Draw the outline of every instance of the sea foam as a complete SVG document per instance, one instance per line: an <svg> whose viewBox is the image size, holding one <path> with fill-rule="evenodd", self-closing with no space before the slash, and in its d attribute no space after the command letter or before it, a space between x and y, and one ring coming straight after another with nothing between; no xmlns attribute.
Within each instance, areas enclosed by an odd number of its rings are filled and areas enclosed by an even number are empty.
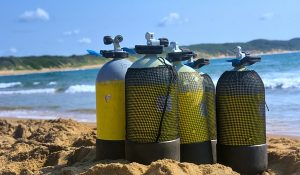
<svg viewBox="0 0 300 175"><path fill-rule="evenodd" d="M66 93L76 93L91 92L95 92L95 86L93 85L73 85L69 87L65 92Z"/></svg>
<svg viewBox="0 0 300 175"><path fill-rule="evenodd" d="M31 94L46 93L54 93L57 91L53 88L46 88L44 89L33 89L23 90L7 91L0 91L0 95L6 95L21 94Z"/></svg>
<svg viewBox="0 0 300 175"><path fill-rule="evenodd" d="M8 83L0 83L0 88L8 88L22 85L22 83L20 82L10 82Z"/></svg>

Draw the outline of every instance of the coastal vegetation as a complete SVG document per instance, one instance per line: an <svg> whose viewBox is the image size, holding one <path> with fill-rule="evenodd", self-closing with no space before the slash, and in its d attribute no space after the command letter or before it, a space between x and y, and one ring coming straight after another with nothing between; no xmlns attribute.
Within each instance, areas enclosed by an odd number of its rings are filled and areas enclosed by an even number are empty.
<svg viewBox="0 0 300 175"><path fill-rule="evenodd" d="M300 38L296 38L289 40L285 41L281 40L270 40L260 39L254 40L247 42L242 43L242 42L229 43L215 44L198 44L186 46L184 47L197 52L198 52L200 56L207 57L211 57L230 56L234 55L233 50L236 46L241 46L243 49L245 51L256 54L269 53L278 53L286 51L299 51L300 49Z"/></svg>
<svg viewBox="0 0 300 175"><path fill-rule="evenodd" d="M105 58L101 57L96 57L88 55L74 55L70 56L38 56L16 57L0 57L0 71L11 70L31 70L54 69L77 68L86 66L99 65L103 64L109 60ZM214 44L198 44L186 46L183 46L183 48L187 48L192 50L198 53L199 57L207 57L205 58L216 57L230 56L234 55L233 48L238 45L242 47L246 51L253 53L272 53L288 51L296 51L300 50L300 38L296 38L289 40L285 41L277 40L271 40L259 39L243 43L241 42L232 43ZM128 59L135 60L137 55L133 55Z"/></svg>

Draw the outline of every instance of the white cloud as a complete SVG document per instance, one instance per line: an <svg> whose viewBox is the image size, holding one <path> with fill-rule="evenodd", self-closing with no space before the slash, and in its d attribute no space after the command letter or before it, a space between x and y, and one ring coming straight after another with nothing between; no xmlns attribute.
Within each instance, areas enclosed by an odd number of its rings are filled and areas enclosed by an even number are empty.
<svg viewBox="0 0 300 175"><path fill-rule="evenodd" d="M272 12L269 12L265 13L260 16L260 20L264 21L269 20L270 20L274 17L274 13Z"/></svg>
<svg viewBox="0 0 300 175"><path fill-rule="evenodd" d="M12 47L9 49L9 52L15 54L13 53L17 53L18 50L16 48Z"/></svg>
<svg viewBox="0 0 300 175"><path fill-rule="evenodd" d="M85 37L80 39L77 41L80 43L86 44L90 44L92 42L90 38Z"/></svg>
<svg viewBox="0 0 300 175"><path fill-rule="evenodd" d="M74 29L76 30L67 31L63 33L64 35L69 36L73 35L77 35L81 32L80 31L79 29Z"/></svg>
<svg viewBox="0 0 300 175"><path fill-rule="evenodd" d="M36 10L30 11L26 11L22 14L19 17L20 21L26 22L41 21L46 21L50 20L50 16L49 16L48 12L41 8L37 8Z"/></svg>
<svg viewBox="0 0 300 175"><path fill-rule="evenodd" d="M173 13L170 13L166 16L162 18L158 24L159 27L163 27L168 25L177 24L182 24L188 22L189 20L188 18L184 18L184 20L180 15L180 14L172 12Z"/></svg>

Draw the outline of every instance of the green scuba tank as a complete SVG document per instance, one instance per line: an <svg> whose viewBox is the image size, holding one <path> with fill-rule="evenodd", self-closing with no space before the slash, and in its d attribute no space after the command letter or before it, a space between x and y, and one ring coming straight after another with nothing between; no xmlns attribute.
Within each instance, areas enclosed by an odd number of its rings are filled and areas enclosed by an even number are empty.
<svg viewBox="0 0 300 175"><path fill-rule="evenodd" d="M203 83L204 80L199 73L192 68L183 64L182 62L187 60L195 54L190 51L181 51L178 46L176 42L171 42L169 46L173 47L173 51L167 54L167 59L172 62L178 74L178 98L179 120L179 131L181 146L180 144L181 157L181 161L185 162L189 162L199 164L208 164L213 162L211 145L209 133L208 123L207 106L204 97L204 92L205 94Z"/></svg>
<svg viewBox="0 0 300 175"><path fill-rule="evenodd" d="M96 154L96 160L111 159L125 159L125 80L125 74L128 68L133 63L123 58L128 58L128 53L122 50L119 44L123 39L122 35L117 35L114 39L109 36L104 36L104 42L106 45L113 44L114 46L114 50L110 51L101 50L102 57L109 58L113 59L107 63L103 65L98 74L96 81L96 104L97 126Z"/></svg>
<svg viewBox="0 0 300 175"><path fill-rule="evenodd" d="M134 62L127 72L125 80L126 108L126 140L125 149L126 159L132 162L137 162L145 164L149 164L153 161L160 159L168 158L169 159L180 160L180 141L178 135L178 120L177 97L177 77L176 72L168 61L158 56L158 54L162 54L164 49L169 44L168 39L164 38L156 40L153 33L146 33L147 45L135 45L135 51L140 54L145 54L145 56Z"/></svg>
<svg viewBox="0 0 300 175"><path fill-rule="evenodd" d="M261 60L259 57L252 57L248 54L243 53L240 47L237 47L237 59L230 60L234 68L233 70L224 72L218 81L216 88L217 140L218 140L217 147L217 162L231 167L236 171L242 174L259 174L266 170L268 162L267 153L266 137L265 90L263 82L257 72L245 68Z"/></svg>
<svg viewBox="0 0 300 175"><path fill-rule="evenodd" d="M210 76L207 74L200 71L199 70L202 67L209 64L209 59L200 58L195 61L194 62L194 57L191 57L186 65L192 67L192 68L197 70L203 78L204 94L205 103L207 108L208 123L210 139L212 144L213 161L215 164L217 160L216 149L217 138L216 123L216 113L215 94L215 86Z"/></svg>

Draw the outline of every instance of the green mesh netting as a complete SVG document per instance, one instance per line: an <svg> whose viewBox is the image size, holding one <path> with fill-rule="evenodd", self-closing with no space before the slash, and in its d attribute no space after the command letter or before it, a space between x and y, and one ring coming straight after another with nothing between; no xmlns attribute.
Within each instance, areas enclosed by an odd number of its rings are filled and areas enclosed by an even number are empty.
<svg viewBox="0 0 300 175"><path fill-rule="evenodd" d="M141 143L150 143L168 141L173 140L178 138L178 121L177 86L177 77L172 66L159 66L161 67L147 68L129 68L126 74L125 80L126 106L126 140Z"/></svg>
<svg viewBox="0 0 300 175"><path fill-rule="evenodd" d="M215 94L215 87L213 82L211 78L208 74L203 74L202 76L204 80L203 79L204 91L204 97L207 108L208 121L208 125L210 137L211 140L213 140L217 139L216 122L216 113Z"/></svg>
<svg viewBox="0 0 300 175"><path fill-rule="evenodd" d="M179 72L178 79L178 95L179 117L179 132L182 145L183 144L187 144L203 142L209 140L209 136L207 116L208 116L207 111L207 104L205 103L204 94L203 79L198 72Z"/></svg>
<svg viewBox="0 0 300 175"><path fill-rule="evenodd" d="M266 143L266 134L265 111L265 89L262 81L258 74L254 71L227 71L222 74L217 84L216 91L217 136L218 144L239 146L244 145L257 145Z"/></svg>

